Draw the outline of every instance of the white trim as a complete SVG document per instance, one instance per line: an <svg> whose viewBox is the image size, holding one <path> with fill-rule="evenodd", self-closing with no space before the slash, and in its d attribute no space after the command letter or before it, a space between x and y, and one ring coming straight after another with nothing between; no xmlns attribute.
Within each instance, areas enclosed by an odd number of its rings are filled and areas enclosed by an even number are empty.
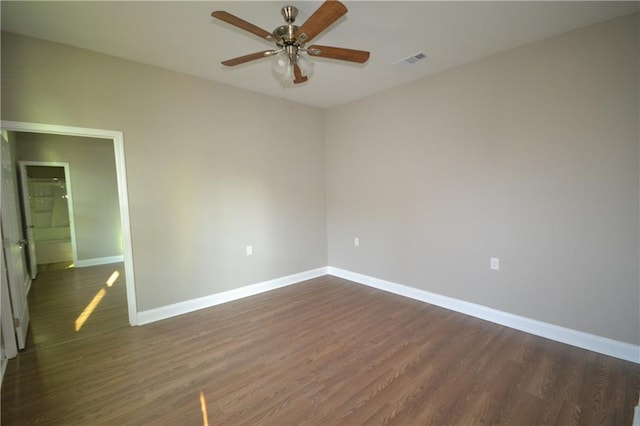
<svg viewBox="0 0 640 426"><path fill-rule="evenodd" d="M0 292L0 333L2 333L4 355L9 359L16 357L18 353L16 334L13 319L12 304L10 298L8 277L4 255L4 251L0 249L0 274L2 275L0 278L1 285Z"/></svg>
<svg viewBox="0 0 640 426"><path fill-rule="evenodd" d="M635 345L531 319L501 311L480 305L426 291L333 267L328 267L328 274L385 291L435 305L535 335L636 363L640 363L640 346Z"/></svg>
<svg viewBox="0 0 640 426"><path fill-rule="evenodd" d="M122 262L124 261L124 256L120 255L118 256L114 256L98 258L87 259L81 260L77 260L74 264L75 267L84 267L100 265L107 264Z"/></svg>
<svg viewBox="0 0 640 426"><path fill-rule="evenodd" d="M327 274L327 267L319 268L247 286L206 296L148 310L142 311L138 313L138 324L142 325L207 308L258 294L279 288L300 283L300 282L319 277Z"/></svg>
<svg viewBox="0 0 640 426"><path fill-rule="evenodd" d="M105 139L109 139L113 141L114 152L122 232L127 298L129 321L130 325L137 325L137 307L133 258L129 214L125 156L124 150L123 133L119 131L76 127L48 124L8 121L1 121L2 130L77 136Z"/></svg>

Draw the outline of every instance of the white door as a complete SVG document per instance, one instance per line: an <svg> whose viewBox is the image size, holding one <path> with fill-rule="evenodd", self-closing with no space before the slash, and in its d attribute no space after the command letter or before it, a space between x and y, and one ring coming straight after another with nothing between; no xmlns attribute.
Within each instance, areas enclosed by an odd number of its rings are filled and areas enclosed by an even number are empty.
<svg viewBox="0 0 640 426"><path fill-rule="evenodd" d="M77 263L77 250L70 177L70 167L68 162L19 161L22 203L26 228L24 233L27 243L29 258L28 263L31 279L35 279L37 275L37 267L38 259L43 263L53 263L67 261ZM49 192L55 185L54 193L49 195L61 196L65 199L66 213L60 204L57 208L53 207L58 214L48 220L52 221L47 225L37 220L33 213L45 213L34 206L33 200L37 201L42 195L38 190L34 190L31 184L33 173L38 171L52 173L53 168L58 170L61 182L49 181L45 183L35 181L35 185L44 185ZM48 238L59 240L70 240L70 246L58 246L59 250L47 251L38 255L38 246L36 241L42 232L47 232ZM49 231L56 231L55 237ZM53 206L57 205L55 200Z"/></svg>
<svg viewBox="0 0 640 426"><path fill-rule="evenodd" d="M21 238L21 230L17 197L17 188L15 184L15 170L10 153L9 143L3 132L2 136L0 156L1 160L2 199L0 207L4 254L6 263L15 329L19 349L23 349L26 343L26 339L29 322L29 314L27 300L27 287L30 283L30 278L27 274L26 265L26 258L24 250L25 242Z"/></svg>
<svg viewBox="0 0 640 426"><path fill-rule="evenodd" d="M3 372L5 369L7 359L14 358L17 354L17 345L15 333L8 285L6 265L3 250L0 250L0 256L1 260L0 265L0 285L1 283L0 290L1 290L0 297L1 302L0 309L1 309L0 316L1 325L0 333L2 333L2 342L1 367Z"/></svg>
<svg viewBox="0 0 640 426"><path fill-rule="evenodd" d="M25 162L21 161L20 166L21 186L25 225L25 233L27 241L27 246L29 254L29 270L31 279L35 279L37 276L37 270L36 245L34 231L34 225L31 210L29 187L29 183L27 173L27 166Z"/></svg>

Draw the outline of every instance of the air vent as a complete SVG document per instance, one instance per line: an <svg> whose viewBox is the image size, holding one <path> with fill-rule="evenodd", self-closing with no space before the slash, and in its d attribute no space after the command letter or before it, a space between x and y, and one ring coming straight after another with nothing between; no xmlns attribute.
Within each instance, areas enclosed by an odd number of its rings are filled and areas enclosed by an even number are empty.
<svg viewBox="0 0 640 426"><path fill-rule="evenodd" d="M426 54L422 53L424 52L420 52L415 54L408 57L402 59L396 62L395 65L403 66L416 64L417 63L427 58Z"/></svg>

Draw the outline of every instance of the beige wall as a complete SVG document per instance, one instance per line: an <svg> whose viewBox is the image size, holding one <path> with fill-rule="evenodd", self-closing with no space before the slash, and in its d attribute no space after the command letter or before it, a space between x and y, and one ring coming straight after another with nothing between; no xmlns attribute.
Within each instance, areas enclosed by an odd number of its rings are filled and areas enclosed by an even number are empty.
<svg viewBox="0 0 640 426"><path fill-rule="evenodd" d="M145 310L329 264L539 320L630 343L639 344L639 216L638 24L636 15L597 25L500 54L352 103L325 111L90 52L9 34L2 36L2 119L120 130L124 132L139 309ZM501 258L501 271L489 271L489 257ZM292 116L291 129L282 128L283 111ZM253 243L256 255L246 258L243 248ZM285 134L306 134L303 139L283 140ZM357 235L362 246L352 246Z"/></svg>
<svg viewBox="0 0 640 426"><path fill-rule="evenodd" d="M69 163L69 170L72 189L72 196L78 259L85 260L122 255L122 237L113 143L109 140L90 138L17 132L16 137L17 160L65 162Z"/></svg>
<svg viewBox="0 0 640 426"><path fill-rule="evenodd" d="M639 118L638 15L600 24L519 48L327 111L326 119L329 265L338 267L566 327L634 344L639 344ZM489 257L500 257L500 271L489 270ZM360 248L353 247L353 237L360 237Z"/></svg>
<svg viewBox="0 0 640 426"><path fill-rule="evenodd" d="M2 33L2 119L123 131L124 138L138 309L147 310L327 265L326 243L323 111L192 77L88 51L11 34ZM251 243L255 254L247 258L244 248Z"/></svg>

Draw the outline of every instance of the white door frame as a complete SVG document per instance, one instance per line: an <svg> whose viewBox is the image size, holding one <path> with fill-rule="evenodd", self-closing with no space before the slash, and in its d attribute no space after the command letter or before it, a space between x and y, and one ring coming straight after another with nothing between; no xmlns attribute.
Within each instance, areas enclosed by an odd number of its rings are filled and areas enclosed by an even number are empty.
<svg viewBox="0 0 640 426"><path fill-rule="evenodd" d="M121 131L75 127L48 124L8 121L2 120L0 129L11 131L50 134L86 137L113 140L119 202L123 243L123 250L129 322L133 326L138 325L136 295L134 277L134 268L132 250L128 200L126 172L123 135Z"/></svg>
<svg viewBox="0 0 640 426"><path fill-rule="evenodd" d="M2 202L2 228L3 244L12 311L14 320L15 335L17 339L18 349L25 349L30 318L27 295L31 282L30 275L27 270L26 258L23 238L16 178L17 180L16 170L8 139L3 131L2 136L2 147L0 155L2 166Z"/></svg>
<svg viewBox="0 0 640 426"><path fill-rule="evenodd" d="M78 261L75 225L75 219L73 207L72 187L69 162L23 161L19 161L21 182L22 196L26 228L26 236L28 240L30 259L30 264L29 266L32 279L35 279L37 274L37 265L35 253L35 245L30 207L30 195L28 181L27 167L31 166L44 167L60 167L64 169L65 179L65 185L67 193L67 202L69 219L70 233L73 263L77 265Z"/></svg>
<svg viewBox="0 0 640 426"><path fill-rule="evenodd" d="M9 287L6 264L4 256L4 250L0 249L0 279L1 283L0 296L0 306L1 332L3 336L2 358L2 377L6 366L6 359L14 358L18 354L18 349L14 325L14 317L12 311L11 301L9 291Z"/></svg>
<svg viewBox="0 0 640 426"><path fill-rule="evenodd" d="M14 320L12 312L9 292L7 274L4 257L3 250L0 250L1 274L0 302L1 310L0 315L1 325L0 332L2 335L2 346L0 352L0 385L1 385L7 365L9 359L16 357L18 352L16 337L13 320Z"/></svg>

